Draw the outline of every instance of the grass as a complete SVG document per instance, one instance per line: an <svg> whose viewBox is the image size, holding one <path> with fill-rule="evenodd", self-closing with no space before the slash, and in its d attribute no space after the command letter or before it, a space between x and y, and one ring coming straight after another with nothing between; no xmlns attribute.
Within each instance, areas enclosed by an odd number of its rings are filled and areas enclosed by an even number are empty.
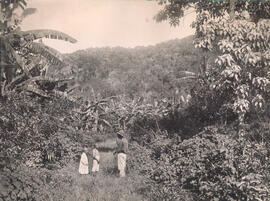
<svg viewBox="0 0 270 201"><path fill-rule="evenodd" d="M147 200L144 196L139 193L144 187L143 182L143 178L138 175L130 173L127 174L127 177L123 178L118 178L118 172L116 166L116 162L114 156L111 151L105 152L100 152L101 156L100 167L100 172L95 176L91 173L88 175L80 175L78 172L78 168L79 164L76 162L72 162L64 168L56 171L55 172L51 180L42 190L44 194L38 198L39 200L58 201L120 201L143 201ZM114 145L114 140L110 139L99 143L99 147L103 150L111 150ZM91 158L90 160L89 168L91 171L92 163Z"/></svg>

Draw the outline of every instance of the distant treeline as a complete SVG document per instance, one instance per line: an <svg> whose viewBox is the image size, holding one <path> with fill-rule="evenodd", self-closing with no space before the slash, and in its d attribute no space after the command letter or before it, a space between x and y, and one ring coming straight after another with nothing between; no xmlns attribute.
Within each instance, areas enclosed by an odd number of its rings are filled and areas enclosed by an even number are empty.
<svg viewBox="0 0 270 201"><path fill-rule="evenodd" d="M124 94L131 98L139 96L149 99L167 97L174 97L177 90L184 91L188 84L187 82L178 84L176 80L182 76L179 72L184 71L198 72L199 67L202 60L200 53L193 45L193 35L185 38L172 40L154 46L130 48L115 47L113 48L108 47L100 48L92 48L77 51L71 54L66 55L69 63L72 62L78 69L76 76L76 84L79 86L76 92L83 93L84 97L91 96L92 92L99 93L102 97L106 97L114 95Z"/></svg>

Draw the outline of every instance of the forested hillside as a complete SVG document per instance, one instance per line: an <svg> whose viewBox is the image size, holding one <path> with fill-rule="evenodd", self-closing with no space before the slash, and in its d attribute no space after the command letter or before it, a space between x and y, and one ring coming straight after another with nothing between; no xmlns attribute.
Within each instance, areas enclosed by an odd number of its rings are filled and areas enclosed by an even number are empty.
<svg viewBox="0 0 270 201"><path fill-rule="evenodd" d="M113 48L106 47L102 48L90 48L86 50L81 50L68 55L67 61L72 63L78 67L77 82L80 91L83 91L86 96L91 94L92 88L96 93L100 93L102 97L107 97L113 95L125 94L130 98L132 98L140 96L148 99L155 98L174 97L177 88L183 91L188 82L180 82L177 80L183 76L182 72L185 71L198 72L202 58L199 50L194 48L193 41L193 35L182 39L177 39L161 43L154 46L130 48L117 47Z"/></svg>

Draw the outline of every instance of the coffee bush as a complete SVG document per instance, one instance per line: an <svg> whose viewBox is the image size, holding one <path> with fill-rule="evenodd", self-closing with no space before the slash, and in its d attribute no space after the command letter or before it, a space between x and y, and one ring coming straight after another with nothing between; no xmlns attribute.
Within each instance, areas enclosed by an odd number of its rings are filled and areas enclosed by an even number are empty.
<svg viewBox="0 0 270 201"><path fill-rule="evenodd" d="M176 200L180 198L184 200L267 200L269 197L269 191L270 187L269 183L270 173L268 156L269 152L265 144L243 138L239 138L222 132L218 129L214 127L207 127L204 131L193 137L180 143L177 143L172 141L161 147L161 150L153 149L148 149L153 151L148 154L150 157L146 158L146 164L145 169L141 168L142 171L147 177L154 193L153 195L158 200ZM139 153L137 156L142 158L147 155L141 155Z"/></svg>

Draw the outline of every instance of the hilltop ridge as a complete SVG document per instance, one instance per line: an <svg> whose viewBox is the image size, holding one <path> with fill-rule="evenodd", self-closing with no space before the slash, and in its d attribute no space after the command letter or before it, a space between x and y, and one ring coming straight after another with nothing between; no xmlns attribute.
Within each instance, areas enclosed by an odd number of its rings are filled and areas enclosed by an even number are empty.
<svg viewBox="0 0 270 201"><path fill-rule="evenodd" d="M172 81L181 75L177 74L181 71L185 71L198 72L202 56L201 56L199 51L193 45L193 35L180 39L176 39L160 43L153 46L140 46L133 48L113 47L91 48L80 50L70 54L66 54L67 61L77 66L79 72L76 76L80 92L85 92L85 96L87 96L93 88L95 92L100 93L102 97L121 94L125 94L132 98L136 96L151 97L170 97L174 93L175 87Z"/></svg>

